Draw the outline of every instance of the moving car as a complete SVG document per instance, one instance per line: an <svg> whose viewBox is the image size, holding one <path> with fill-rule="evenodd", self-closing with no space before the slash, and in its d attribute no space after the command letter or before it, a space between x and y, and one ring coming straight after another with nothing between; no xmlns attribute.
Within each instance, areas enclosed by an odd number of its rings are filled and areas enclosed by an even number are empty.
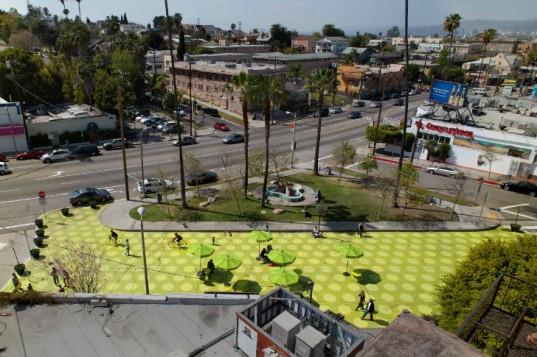
<svg viewBox="0 0 537 357"><path fill-rule="evenodd" d="M450 177L463 177L464 175L462 172L446 166L432 166L426 168L426 172L432 174Z"/></svg>
<svg viewBox="0 0 537 357"><path fill-rule="evenodd" d="M379 108L380 106L380 102L376 101L372 101L369 106L371 108Z"/></svg>
<svg viewBox="0 0 537 357"><path fill-rule="evenodd" d="M354 107L358 108L363 107L365 106L365 102L363 101L354 99L352 103L352 107Z"/></svg>
<svg viewBox="0 0 537 357"><path fill-rule="evenodd" d="M162 192L167 190L171 190L175 188L175 184L170 180L155 178L146 178L143 182L140 180L137 186L138 192L143 193L153 193Z"/></svg>
<svg viewBox="0 0 537 357"><path fill-rule="evenodd" d="M181 139L181 144L184 146L190 145L197 144L197 142L195 138L190 136L183 136ZM178 140L174 140L173 142L173 146L177 146L179 145L179 141Z"/></svg>
<svg viewBox="0 0 537 357"><path fill-rule="evenodd" d="M43 154L40 159L43 163L50 163L59 161L68 160L72 159L72 155L70 151L65 149L59 149L57 150L53 150L52 152Z"/></svg>
<svg viewBox="0 0 537 357"><path fill-rule="evenodd" d="M0 162L4 162L8 161L7 156L4 154L0 153Z"/></svg>
<svg viewBox="0 0 537 357"><path fill-rule="evenodd" d="M358 111L352 111L347 113L347 118L350 119L357 119L362 117L362 114Z"/></svg>
<svg viewBox="0 0 537 357"><path fill-rule="evenodd" d="M501 188L507 191L511 191L520 193L527 194L533 197L537 196L537 185L533 183L525 181L510 181L508 182L501 182L500 185Z"/></svg>
<svg viewBox="0 0 537 357"><path fill-rule="evenodd" d="M9 174L10 172L10 171L6 162L0 162L0 175Z"/></svg>
<svg viewBox="0 0 537 357"><path fill-rule="evenodd" d="M22 160L35 159L39 159L45 152L41 150L31 150L33 151L29 151L21 153L17 153L15 157L16 160Z"/></svg>
<svg viewBox="0 0 537 357"><path fill-rule="evenodd" d="M186 184L189 186L193 186L215 182L218 180L218 176L215 172L211 171L206 171L208 172L202 172L190 175L188 175L185 179Z"/></svg>
<svg viewBox="0 0 537 357"><path fill-rule="evenodd" d="M219 117L219 113L217 109L211 108L204 108L203 111L204 113L214 117Z"/></svg>
<svg viewBox="0 0 537 357"><path fill-rule="evenodd" d="M71 152L71 156L74 158L87 157L92 156L96 156L101 154L98 148L95 144L84 144L77 147Z"/></svg>
<svg viewBox="0 0 537 357"><path fill-rule="evenodd" d="M404 100L400 98L396 99L393 103L394 106L403 106L404 104Z"/></svg>
<svg viewBox="0 0 537 357"><path fill-rule="evenodd" d="M230 131L230 129L229 127L226 123L222 122L216 122L213 126L213 127L215 130L226 131Z"/></svg>
<svg viewBox="0 0 537 357"><path fill-rule="evenodd" d="M102 203L113 201L113 198L109 191L103 189L99 189L91 187L86 188L81 188L77 190L70 192L69 195L70 202L72 206L77 206L81 205L90 204L91 202Z"/></svg>
<svg viewBox="0 0 537 357"><path fill-rule="evenodd" d="M114 139L110 142L108 142L103 144L103 148L106 150L120 149L121 147L121 139ZM133 147L133 144L127 140L125 140L125 147L128 148Z"/></svg>
<svg viewBox="0 0 537 357"><path fill-rule="evenodd" d="M222 140L224 144L231 144L244 142L244 139L243 135L233 133L235 134L230 134L223 138L223 140Z"/></svg>
<svg viewBox="0 0 537 357"><path fill-rule="evenodd" d="M343 112L343 109L341 107L335 106L337 107L330 107L329 110L329 114L338 114Z"/></svg>

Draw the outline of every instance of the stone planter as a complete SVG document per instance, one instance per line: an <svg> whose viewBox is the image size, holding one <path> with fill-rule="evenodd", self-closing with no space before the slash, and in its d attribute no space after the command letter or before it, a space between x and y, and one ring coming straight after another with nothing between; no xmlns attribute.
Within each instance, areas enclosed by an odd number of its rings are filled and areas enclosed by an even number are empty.
<svg viewBox="0 0 537 357"><path fill-rule="evenodd" d="M30 254L33 259L38 259L40 256L40 249L36 248L30 250Z"/></svg>
<svg viewBox="0 0 537 357"><path fill-rule="evenodd" d="M98 207L98 203L95 201L91 201L90 203L90 207L93 209L97 209Z"/></svg>
<svg viewBox="0 0 537 357"><path fill-rule="evenodd" d="M519 224L514 223L510 225L512 233L513 232L521 232L521 225Z"/></svg>
<svg viewBox="0 0 537 357"><path fill-rule="evenodd" d="M44 225L44 223L42 219L36 219L34 222L36 227L40 229L42 229Z"/></svg>
<svg viewBox="0 0 537 357"><path fill-rule="evenodd" d="M40 238L44 238L45 233L44 229L37 229L35 232L37 237Z"/></svg>
<svg viewBox="0 0 537 357"><path fill-rule="evenodd" d="M61 208L61 212L63 216L69 216L69 208L64 207L66 208Z"/></svg>
<svg viewBox="0 0 537 357"><path fill-rule="evenodd" d="M20 276L22 276L25 272L25 264L21 264L23 263L19 264L16 264L14 267L14 271Z"/></svg>
<svg viewBox="0 0 537 357"><path fill-rule="evenodd" d="M43 245L43 238L37 237L39 238L34 238L34 243L37 247L41 248Z"/></svg>

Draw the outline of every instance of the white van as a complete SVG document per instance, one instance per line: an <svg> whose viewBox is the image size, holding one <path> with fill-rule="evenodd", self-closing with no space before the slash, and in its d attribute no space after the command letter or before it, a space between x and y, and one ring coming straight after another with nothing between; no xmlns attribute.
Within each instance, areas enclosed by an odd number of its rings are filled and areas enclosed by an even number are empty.
<svg viewBox="0 0 537 357"><path fill-rule="evenodd" d="M486 97L487 96L487 92L485 88L473 88L472 90L472 94L474 95Z"/></svg>
<svg viewBox="0 0 537 357"><path fill-rule="evenodd" d="M6 162L0 162L0 175L9 174L10 172L10 171Z"/></svg>

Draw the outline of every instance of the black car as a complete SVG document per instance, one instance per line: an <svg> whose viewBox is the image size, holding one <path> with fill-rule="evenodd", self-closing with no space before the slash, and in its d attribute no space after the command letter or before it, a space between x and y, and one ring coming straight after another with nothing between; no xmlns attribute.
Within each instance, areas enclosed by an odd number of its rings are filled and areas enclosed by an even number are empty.
<svg viewBox="0 0 537 357"><path fill-rule="evenodd" d="M400 93L396 92L395 92L391 94L391 99L397 99L401 97Z"/></svg>
<svg viewBox="0 0 537 357"><path fill-rule="evenodd" d="M203 172L195 174L189 175L186 177L185 181L188 186L193 186L215 182L218 180L218 176L215 172L211 171L206 171L208 172Z"/></svg>
<svg viewBox="0 0 537 357"><path fill-rule="evenodd" d="M350 119L357 119L362 117L362 114L360 112L356 111L352 111L347 113L347 118Z"/></svg>
<svg viewBox="0 0 537 357"><path fill-rule="evenodd" d="M165 121L161 118L155 118L151 120L151 125L150 125L152 129L157 129L158 125L160 125L164 123ZM146 124L147 126L147 123Z"/></svg>
<svg viewBox="0 0 537 357"><path fill-rule="evenodd" d="M403 106L404 104L404 100L400 98L398 99L396 99L393 103L394 106Z"/></svg>
<svg viewBox="0 0 537 357"><path fill-rule="evenodd" d="M507 191L511 191L526 194L533 197L537 196L537 185L533 183L525 181L511 181L509 182L504 182L500 183L500 187L503 189Z"/></svg>
<svg viewBox="0 0 537 357"><path fill-rule="evenodd" d="M113 201L113 197L108 191L104 189L99 189L90 187L88 188L83 188L73 191L69 193L70 202L72 206L76 206L90 204L93 202L99 203L103 203Z"/></svg>
<svg viewBox="0 0 537 357"><path fill-rule="evenodd" d="M218 110L213 108L204 108L203 111L206 114L214 117L218 117L220 116Z"/></svg>
<svg viewBox="0 0 537 357"><path fill-rule="evenodd" d="M229 144L240 143L244 142L244 138L243 135L239 134L230 134L223 138L223 143L225 144Z"/></svg>
<svg viewBox="0 0 537 357"><path fill-rule="evenodd" d="M327 108L325 108L321 110L321 117L325 117L329 116L330 112L329 114L329 109ZM315 117L314 118L318 117L318 113L317 111L313 113L309 116L311 117Z"/></svg>
<svg viewBox="0 0 537 357"><path fill-rule="evenodd" d="M72 150L71 155L74 158L86 157L100 155L100 151L96 145L92 144L85 144L79 146Z"/></svg>
<svg viewBox="0 0 537 357"><path fill-rule="evenodd" d="M197 144L197 142L195 138L190 136L184 136L181 138L181 142L182 146L192 145ZM174 140L172 144L174 145L172 146L178 146L179 144L178 140Z"/></svg>

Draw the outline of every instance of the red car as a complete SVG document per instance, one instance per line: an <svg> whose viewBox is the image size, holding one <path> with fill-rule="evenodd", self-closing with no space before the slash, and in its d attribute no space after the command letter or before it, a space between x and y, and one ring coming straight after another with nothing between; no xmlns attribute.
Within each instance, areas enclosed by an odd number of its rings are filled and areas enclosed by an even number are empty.
<svg viewBox="0 0 537 357"><path fill-rule="evenodd" d="M8 161L6 155L5 155L1 153L0 154L0 162L3 162Z"/></svg>
<svg viewBox="0 0 537 357"><path fill-rule="evenodd" d="M230 129L229 127L226 123L220 122L216 122L213 127L215 130L226 131L226 132L231 130Z"/></svg>
<svg viewBox="0 0 537 357"><path fill-rule="evenodd" d="M45 152L40 150L31 150L33 151L29 151L21 153L16 154L15 159L18 160L38 159L40 159L42 155L44 155Z"/></svg>

